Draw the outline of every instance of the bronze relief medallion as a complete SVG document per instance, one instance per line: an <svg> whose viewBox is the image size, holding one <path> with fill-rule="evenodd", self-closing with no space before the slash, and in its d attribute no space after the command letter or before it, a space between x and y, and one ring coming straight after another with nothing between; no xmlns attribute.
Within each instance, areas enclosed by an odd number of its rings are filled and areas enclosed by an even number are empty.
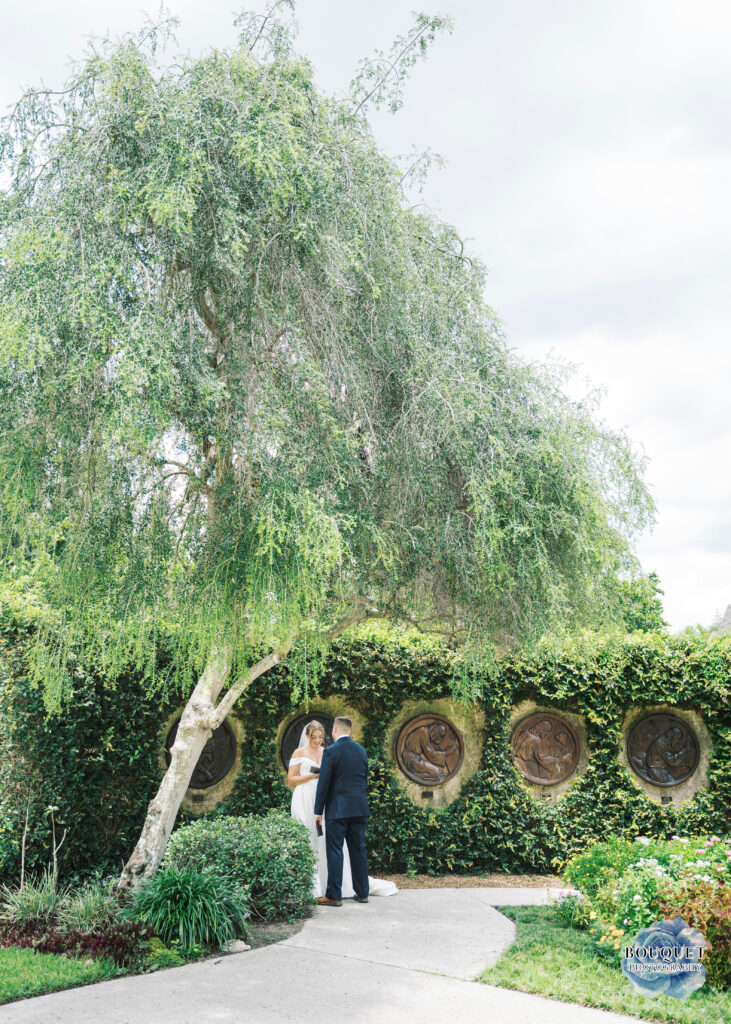
<svg viewBox="0 0 731 1024"><path fill-rule="evenodd" d="M454 725L445 717L437 714L428 713L417 716L406 723L400 731L396 743L396 759L403 773L411 780L422 786L435 786L443 784L456 775L462 764L464 756L464 745L462 737Z"/></svg>
<svg viewBox="0 0 731 1024"><path fill-rule="evenodd" d="M567 720L555 714L542 712L532 714L517 723L511 735L511 754L514 764L527 780L535 784L545 786L557 784L569 778L577 767L580 754L580 745L576 733Z"/></svg>
<svg viewBox="0 0 731 1024"><path fill-rule="evenodd" d="M215 730L204 746L190 781L189 788L196 789L208 789L220 782L229 774L235 762L237 745L233 731L226 720ZM175 722L169 731L165 742L166 762L170 764L170 750L177 736L178 722Z"/></svg>
<svg viewBox="0 0 731 1024"><path fill-rule="evenodd" d="M637 775L646 782L656 786L665 787L677 785L685 781L694 774L700 760L700 746L695 732L687 722L670 713L657 713L644 716L631 727L627 740L627 760Z"/></svg>

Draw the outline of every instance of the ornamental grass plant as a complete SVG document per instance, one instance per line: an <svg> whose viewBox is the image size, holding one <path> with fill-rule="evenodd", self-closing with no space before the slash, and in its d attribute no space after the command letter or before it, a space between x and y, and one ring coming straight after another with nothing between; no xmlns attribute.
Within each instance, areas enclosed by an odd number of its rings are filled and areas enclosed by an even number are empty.
<svg viewBox="0 0 731 1024"><path fill-rule="evenodd" d="M120 905L114 880L109 879L105 881L93 880L87 882L77 889L69 891L60 903L57 916L59 925L66 930L77 930L87 932L100 931L120 920Z"/></svg>
<svg viewBox="0 0 731 1024"><path fill-rule="evenodd" d="M28 877L22 885L10 886L4 885L0 891L0 921L6 924L23 927L47 927L55 922L60 907L68 895L68 888L60 885L50 866L39 875Z"/></svg>
<svg viewBox="0 0 731 1024"><path fill-rule="evenodd" d="M67 885L59 885L53 871L49 869L38 876L25 879L22 885L4 886L0 894L0 948L19 948L33 950L39 953L60 954L79 958L104 959L125 970L144 959L145 944L153 933L147 925L123 920L119 901L113 884L92 879L77 889Z"/></svg>
<svg viewBox="0 0 731 1024"><path fill-rule="evenodd" d="M232 880L208 868L203 869L167 867L161 870L134 892L123 912L128 919L150 926L165 943L178 941L183 951L205 946L220 948L238 937L245 937L250 905L248 891Z"/></svg>

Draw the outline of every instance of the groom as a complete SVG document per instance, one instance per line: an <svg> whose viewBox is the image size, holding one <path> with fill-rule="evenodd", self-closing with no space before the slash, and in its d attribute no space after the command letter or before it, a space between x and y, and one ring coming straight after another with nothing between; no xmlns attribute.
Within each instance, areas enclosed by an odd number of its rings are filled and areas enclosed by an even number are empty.
<svg viewBox="0 0 731 1024"><path fill-rule="evenodd" d="M334 743L323 751L315 799L315 823L321 825L324 810L326 819L326 853L328 873L326 895L317 900L320 905L342 907L343 841L347 841L356 903L367 903L369 888L367 858L365 846L365 830L369 811L366 792L368 761L366 750L350 738L352 724L349 718L342 716L334 720L332 731Z"/></svg>

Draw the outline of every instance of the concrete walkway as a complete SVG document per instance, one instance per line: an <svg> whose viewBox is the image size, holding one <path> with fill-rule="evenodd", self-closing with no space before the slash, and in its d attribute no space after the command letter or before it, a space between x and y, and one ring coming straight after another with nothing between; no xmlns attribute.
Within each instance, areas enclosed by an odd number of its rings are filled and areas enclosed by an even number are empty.
<svg viewBox="0 0 731 1024"><path fill-rule="evenodd" d="M297 935L272 946L148 975L117 979L92 986L39 997L0 1007L0 1024L274 1024L402 1024L406 1019L428 1024L628 1024L631 1018L474 983L473 979L487 966L494 963L514 939L514 925L494 908L495 901L504 904L547 902L547 890L483 889L406 890L391 898L374 898L365 906L346 901L341 909L319 907Z"/></svg>

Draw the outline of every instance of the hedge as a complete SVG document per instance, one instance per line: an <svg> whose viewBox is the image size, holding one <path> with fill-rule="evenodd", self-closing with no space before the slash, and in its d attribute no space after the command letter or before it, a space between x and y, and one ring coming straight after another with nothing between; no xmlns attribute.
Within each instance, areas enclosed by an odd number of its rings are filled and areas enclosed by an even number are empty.
<svg viewBox="0 0 731 1024"><path fill-rule="evenodd" d="M589 637L541 646L532 653L506 660L479 699L487 719L481 765L452 804L439 810L414 806L400 787L385 748L386 729L405 701L449 697L457 670L449 651L411 638L368 634L338 642L331 650L318 695L342 694L366 722L363 740L370 758L369 796L372 814L367 835L371 873L410 871L429 873L553 872L592 841L612 835L664 837L731 830L731 638L693 639L646 633L614 638ZM57 830L69 830L60 857L65 874L118 870L130 852L159 778L160 727L180 701L150 697L132 675L110 688L98 677L77 667L71 672L75 691L62 716L46 718L41 692L31 689L23 673L22 640L25 625L6 607L0 611L0 880L18 876L20 836L28 809L27 867L42 868L50 857L49 805L56 805ZM663 703L700 712L713 742L708 788L680 807L658 805L637 788L617 761L622 722L628 709ZM584 716L591 757L586 772L553 807L528 793L509 757L509 724L512 707L527 699ZM296 709L285 667L259 678L236 708L245 732L242 769L230 794L213 815L259 814L289 806L290 797L273 741L282 718Z"/></svg>

